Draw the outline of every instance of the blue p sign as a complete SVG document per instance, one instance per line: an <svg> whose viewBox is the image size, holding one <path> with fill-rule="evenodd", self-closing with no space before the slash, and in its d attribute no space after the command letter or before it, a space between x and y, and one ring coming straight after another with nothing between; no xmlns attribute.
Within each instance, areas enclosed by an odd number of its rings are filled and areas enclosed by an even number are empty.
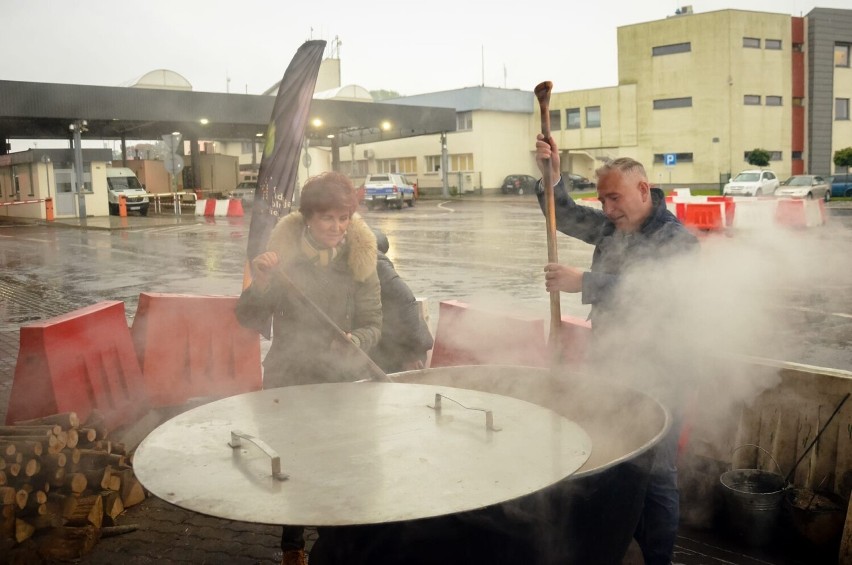
<svg viewBox="0 0 852 565"><path fill-rule="evenodd" d="M665 165L668 166L672 166L676 165L677 160L676 155L677 154L665 154L664 157Z"/></svg>

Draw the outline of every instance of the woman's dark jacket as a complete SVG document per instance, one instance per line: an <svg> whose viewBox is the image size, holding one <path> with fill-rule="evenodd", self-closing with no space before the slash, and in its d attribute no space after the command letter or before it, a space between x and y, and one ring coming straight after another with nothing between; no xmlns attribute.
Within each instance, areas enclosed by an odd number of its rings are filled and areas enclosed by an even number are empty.
<svg viewBox="0 0 852 565"><path fill-rule="evenodd" d="M376 270L377 253L374 234L358 214L354 214L347 230L346 241L338 255L326 267L314 265L301 251L301 239L305 225L301 213L294 212L282 219L272 231L267 249L278 254L280 267L290 280L344 332L350 333L363 351L367 352L379 342L382 324L382 309L379 281ZM237 303L236 312L240 324L255 329L269 338L269 324L272 319L272 343L264 361L264 389L286 385L357 380L368 376L355 371L345 363L345 356L329 349L334 337L312 312L290 296L273 280L264 293L250 286L244 290Z"/></svg>
<svg viewBox="0 0 852 565"><path fill-rule="evenodd" d="M420 312L420 308L410 288L395 270L393 263L384 253L378 252L377 270L381 286L381 296L383 313L382 334L378 346L370 352L371 358L387 373L397 372L405 369L405 364L418 360L426 362L427 352L433 347L433 339L427 325Z"/></svg>

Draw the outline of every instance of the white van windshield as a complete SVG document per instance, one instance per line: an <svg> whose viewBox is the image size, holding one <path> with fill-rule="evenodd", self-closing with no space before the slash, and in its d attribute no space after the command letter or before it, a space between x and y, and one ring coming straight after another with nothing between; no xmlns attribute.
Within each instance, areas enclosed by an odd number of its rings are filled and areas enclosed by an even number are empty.
<svg viewBox="0 0 852 565"><path fill-rule="evenodd" d="M129 189L137 189L142 190L143 188L136 177L107 177L108 184L110 189L116 192L122 192Z"/></svg>

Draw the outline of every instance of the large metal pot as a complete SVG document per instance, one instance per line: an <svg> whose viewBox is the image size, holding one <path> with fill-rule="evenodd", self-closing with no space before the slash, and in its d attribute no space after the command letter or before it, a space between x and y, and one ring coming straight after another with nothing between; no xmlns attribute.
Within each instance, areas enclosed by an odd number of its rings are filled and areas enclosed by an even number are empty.
<svg viewBox="0 0 852 565"><path fill-rule="evenodd" d="M480 510L444 517L400 523L322 530L311 554L311 564L347 563L394 564L460 563L620 564L629 544L640 515L655 448L671 426L669 413L660 403L643 393L611 381L597 380L589 376L568 375L556 377L547 369L510 366L463 366L405 372L392 375L395 382L431 384L483 391L517 398L545 406L579 424L592 438L592 456L574 475L539 493Z"/></svg>

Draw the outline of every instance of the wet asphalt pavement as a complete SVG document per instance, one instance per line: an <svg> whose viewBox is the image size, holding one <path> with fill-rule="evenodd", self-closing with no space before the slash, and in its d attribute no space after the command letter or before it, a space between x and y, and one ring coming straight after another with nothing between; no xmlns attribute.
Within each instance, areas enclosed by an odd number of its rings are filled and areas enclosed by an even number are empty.
<svg viewBox="0 0 852 565"><path fill-rule="evenodd" d="M128 322L132 322L140 292L238 295L241 288L249 218L204 218L185 214L121 218L89 218L84 229L77 221L31 222L0 218L0 418L4 421L18 348L20 325L62 314L105 300L124 300ZM549 298L544 289L542 268L547 258L545 224L534 197L469 197L453 201L422 200L412 209L361 212L370 224L388 234L391 260L417 296L427 300L433 334L437 322L439 301L454 299L489 308L548 318ZM279 527L236 523L194 514L152 498L124 514L120 523L140 524L137 532L101 541L83 563L271 563L276 561ZM783 311L785 323L776 331L794 335L801 346L781 360L848 370L852 367L852 282L846 265L836 265L838 274L811 288L798 288L773 280L759 290L771 293L773 307ZM799 563L774 556L751 557L705 544L700 533L686 532L679 541L676 560L685 563ZM797 235L819 248L848 249L852 242L852 209L832 209L830 226ZM591 263L591 247L559 235L559 261L586 268ZM562 294L562 313L585 317L588 310L575 296ZM696 288L696 294L721 291Z"/></svg>

